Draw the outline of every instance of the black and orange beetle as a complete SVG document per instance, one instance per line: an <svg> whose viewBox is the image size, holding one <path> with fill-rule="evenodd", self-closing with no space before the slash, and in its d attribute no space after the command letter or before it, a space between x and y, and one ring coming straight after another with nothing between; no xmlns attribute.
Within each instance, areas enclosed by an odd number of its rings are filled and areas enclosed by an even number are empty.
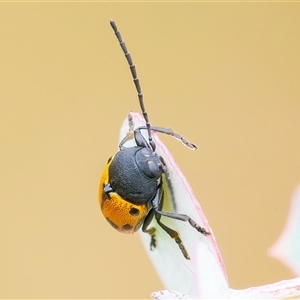
<svg viewBox="0 0 300 300"><path fill-rule="evenodd" d="M150 234L151 238L150 245L151 250L156 247L155 231L154 227L148 228L154 216L157 223L178 245L186 259L190 259L189 255L183 244L178 232L167 226L161 220L162 216L190 223L191 226L204 235L208 235L208 232L187 215L162 211L164 198L163 181L162 174L167 174L167 168L162 157L155 152L156 146L152 138L151 131L154 131L170 135L180 140L187 146L192 149L198 148L171 129L151 126L144 105L141 89L135 66L120 33L117 28L115 22L111 20L110 23L113 29L128 62L137 92L141 109L145 120L146 126L135 128L135 130L129 113L129 132L119 145L120 150L113 156L108 161L100 180L99 193L99 203L103 214L107 221L117 230L123 233L134 233L142 227L142 231ZM125 147L125 144L133 138L137 146ZM148 141L141 133L142 130L147 130L148 136Z"/></svg>

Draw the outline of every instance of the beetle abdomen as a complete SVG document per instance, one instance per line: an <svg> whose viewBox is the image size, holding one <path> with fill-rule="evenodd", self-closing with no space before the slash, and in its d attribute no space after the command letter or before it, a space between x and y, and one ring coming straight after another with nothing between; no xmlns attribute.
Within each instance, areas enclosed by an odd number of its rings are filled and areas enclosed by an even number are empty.
<svg viewBox="0 0 300 300"><path fill-rule="evenodd" d="M147 205L136 205L132 204L127 201L122 199L118 194L111 192L108 199L104 200L101 206L102 213L103 213L109 223L117 230L123 233L133 233L137 231L141 226L148 212Z"/></svg>

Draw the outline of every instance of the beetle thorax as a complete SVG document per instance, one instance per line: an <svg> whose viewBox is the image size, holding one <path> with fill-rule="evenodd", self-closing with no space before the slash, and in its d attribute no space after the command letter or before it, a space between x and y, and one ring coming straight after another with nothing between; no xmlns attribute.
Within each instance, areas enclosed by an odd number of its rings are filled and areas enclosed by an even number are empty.
<svg viewBox="0 0 300 300"><path fill-rule="evenodd" d="M122 148L115 156L109 168L109 181L113 190L123 198L130 202L137 204L143 204L148 202L155 197L162 172L161 162L158 155L149 148L145 148L137 146L136 147Z"/></svg>

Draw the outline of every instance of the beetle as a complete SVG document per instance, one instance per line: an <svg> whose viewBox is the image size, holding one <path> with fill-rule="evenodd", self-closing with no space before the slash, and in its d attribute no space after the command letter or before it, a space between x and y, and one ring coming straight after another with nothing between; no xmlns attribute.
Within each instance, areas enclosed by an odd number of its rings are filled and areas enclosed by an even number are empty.
<svg viewBox="0 0 300 300"><path fill-rule="evenodd" d="M105 167L100 180L99 189L99 202L102 213L111 226L120 232L125 233L133 233L137 231L142 227L142 231L147 233L151 236L150 245L151 250L156 247L155 228L149 226L154 217L157 223L178 245L184 257L189 261L190 257L180 237L178 232L166 225L161 220L161 216L187 222L199 232L206 236L210 234L206 229L200 226L191 218L187 215L174 212L169 212L163 211L164 193L163 174L168 176L168 172L167 167L162 157L155 152L156 146L152 136L152 131L169 135L180 140L183 144L192 149L197 149L196 146L188 141L182 136L169 128L159 127L151 125L144 105L143 96L137 74L136 68L118 29L114 21L110 19L110 24L115 34L125 56L129 66L137 92L140 106L146 125L135 128L130 114L128 115L129 131L119 145L119 150L114 156L110 157ZM125 144L134 138L136 146L125 147ZM147 131L148 136L147 140L142 133L143 129Z"/></svg>

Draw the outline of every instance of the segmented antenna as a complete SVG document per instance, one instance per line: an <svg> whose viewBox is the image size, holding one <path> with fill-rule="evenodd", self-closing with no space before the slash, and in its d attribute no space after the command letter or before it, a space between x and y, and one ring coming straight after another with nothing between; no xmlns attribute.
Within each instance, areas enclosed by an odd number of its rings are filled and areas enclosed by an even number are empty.
<svg viewBox="0 0 300 300"><path fill-rule="evenodd" d="M110 24L113 29L121 47L124 53L130 69L137 92L140 105L146 124L148 135L149 143L153 151L155 151L155 144L153 141L151 133L151 126L149 120L148 115L145 109L143 98L143 94L142 94L140 85L139 80L137 76L137 73L135 65L134 65L130 54L127 49L125 42L123 41L120 33L114 21L110 19Z"/></svg>

